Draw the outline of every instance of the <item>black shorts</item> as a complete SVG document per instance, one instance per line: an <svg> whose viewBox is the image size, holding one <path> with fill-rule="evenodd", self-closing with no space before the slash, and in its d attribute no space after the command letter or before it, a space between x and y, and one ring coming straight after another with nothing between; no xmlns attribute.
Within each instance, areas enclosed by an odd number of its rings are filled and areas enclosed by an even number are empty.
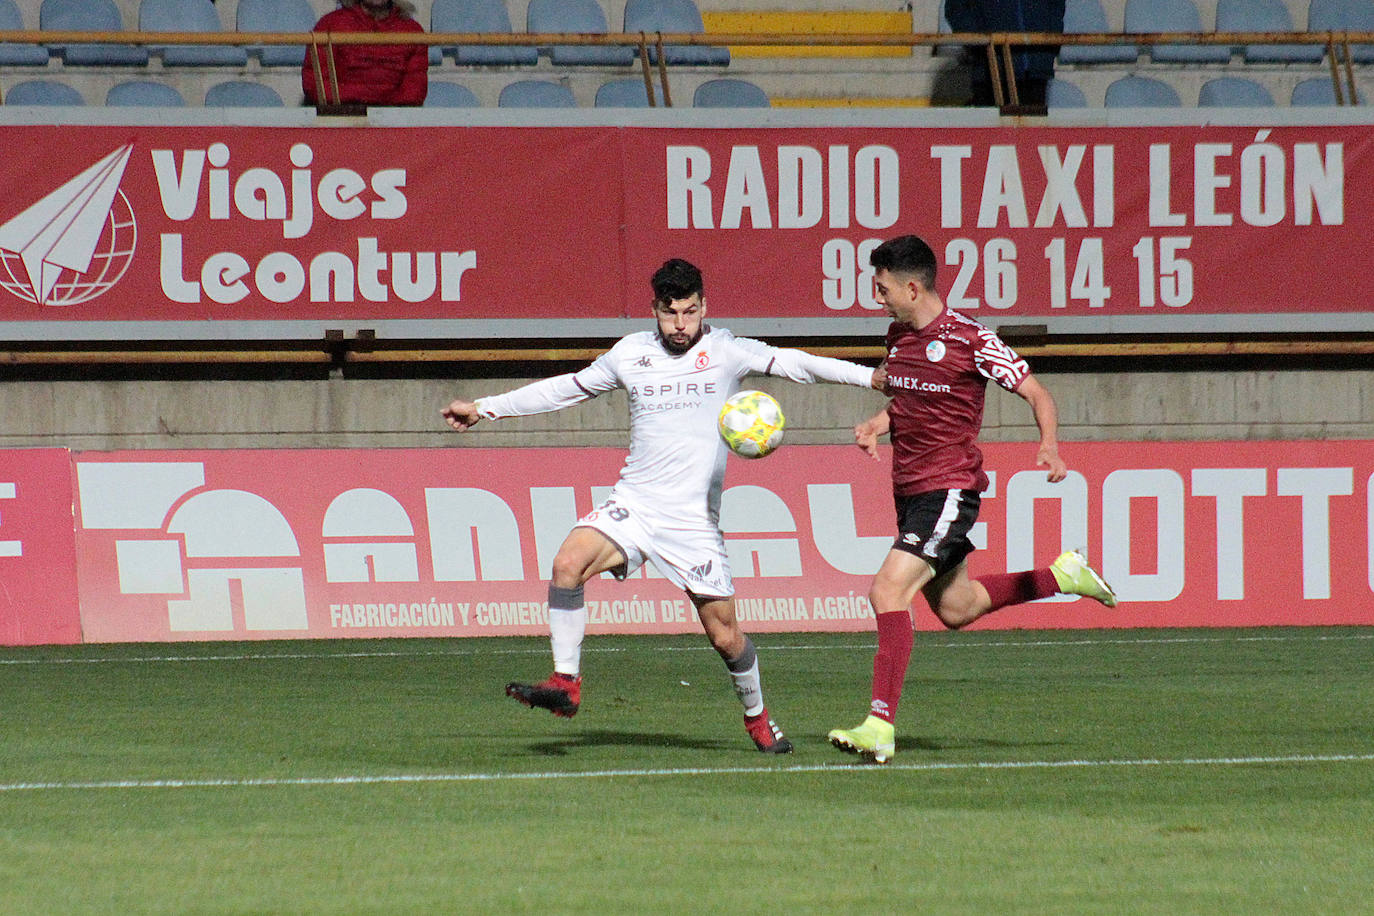
<svg viewBox="0 0 1374 916"><path fill-rule="evenodd" d="M892 548L918 556L929 564L937 577L955 568L975 549L967 535L977 519L981 501L979 492L972 490L939 490L914 495L894 497L899 531Z"/></svg>

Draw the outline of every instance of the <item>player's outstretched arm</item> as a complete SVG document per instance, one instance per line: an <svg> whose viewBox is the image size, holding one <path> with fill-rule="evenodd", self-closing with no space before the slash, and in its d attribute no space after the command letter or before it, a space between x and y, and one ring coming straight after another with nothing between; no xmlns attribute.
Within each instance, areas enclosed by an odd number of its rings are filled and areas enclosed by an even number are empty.
<svg viewBox="0 0 1374 916"><path fill-rule="evenodd" d="M1058 454L1057 431L1057 407L1051 393L1032 375L1028 375L1016 389L1016 393L1029 403L1041 437L1036 460L1036 465L1047 469L1047 480L1056 483L1062 481L1067 476L1067 464Z"/></svg>
<svg viewBox="0 0 1374 916"><path fill-rule="evenodd" d="M875 460L879 460L880 456L877 449L878 439L890 430L890 420L886 408L881 412L856 425L854 429L855 443L859 448Z"/></svg>
<svg viewBox="0 0 1374 916"><path fill-rule="evenodd" d="M455 399L451 403L441 410L441 414L449 425L456 430L464 431L470 428L480 421L481 415L478 411L476 402L462 399Z"/></svg>

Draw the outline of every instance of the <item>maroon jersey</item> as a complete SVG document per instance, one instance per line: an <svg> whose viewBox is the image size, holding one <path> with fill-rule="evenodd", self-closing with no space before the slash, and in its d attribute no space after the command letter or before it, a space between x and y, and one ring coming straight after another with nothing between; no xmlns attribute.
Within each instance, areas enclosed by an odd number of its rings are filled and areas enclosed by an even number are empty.
<svg viewBox="0 0 1374 916"><path fill-rule="evenodd" d="M1013 392L1030 373L1028 365L988 327L946 307L938 318L920 331L904 322L892 322L886 337L890 432L893 449L893 482L895 495L909 495L943 489L985 490L988 484L976 440L982 424L986 383L988 379Z"/></svg>

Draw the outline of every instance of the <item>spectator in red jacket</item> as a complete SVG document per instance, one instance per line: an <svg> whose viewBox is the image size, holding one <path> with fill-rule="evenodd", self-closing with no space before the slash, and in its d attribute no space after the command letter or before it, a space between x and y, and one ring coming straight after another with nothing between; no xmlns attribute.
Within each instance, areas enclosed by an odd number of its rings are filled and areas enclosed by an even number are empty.
<svg viewBox="0 0 1374 916"><path fill-rule="evenodd" d="M302 73L302 84L307 104L416 105L423 104L427 91L428 46L421 44L381 44L375 45L341 44L330 46L321 44L317 49L308 47ZM313 28L317 32L423 33L423 27L413 18L411 5L403 0L339 0L340 8L322 17Z"/></svg>

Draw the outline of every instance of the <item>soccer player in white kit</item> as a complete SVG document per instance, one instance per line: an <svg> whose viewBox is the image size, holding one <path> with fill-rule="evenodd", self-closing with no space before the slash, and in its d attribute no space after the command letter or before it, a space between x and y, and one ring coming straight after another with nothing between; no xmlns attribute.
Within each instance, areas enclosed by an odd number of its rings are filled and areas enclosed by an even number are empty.
<svg viewBox="0 0 1374 916"><path fill-rule="evenodd" d="M801 382L829 381L882 390L885 373L850 362L767 345L705 324L706 309L701 272L687 261L672 258L651 277L657 329L629 334L583 370L537 381L501 395L452 401L441 413L453 428L464 431L481 420L536 414L566 408L618 388L629 396L631 439L629 454L609 498L577 522L554 557L549 592L549 615L554 672L539 684L510 683L505 692L523 704L570 718L580 708L580 651L587 623L583 591L588 579L607 571L622 579L649 560L691 599L710 642L725 662L744 711L747 731L760 751L787 754L793 748L764 706L755 646L736 621L733 585L718 519L727 453L716 428L721 407L747 374L769 374Z"/></svg>

